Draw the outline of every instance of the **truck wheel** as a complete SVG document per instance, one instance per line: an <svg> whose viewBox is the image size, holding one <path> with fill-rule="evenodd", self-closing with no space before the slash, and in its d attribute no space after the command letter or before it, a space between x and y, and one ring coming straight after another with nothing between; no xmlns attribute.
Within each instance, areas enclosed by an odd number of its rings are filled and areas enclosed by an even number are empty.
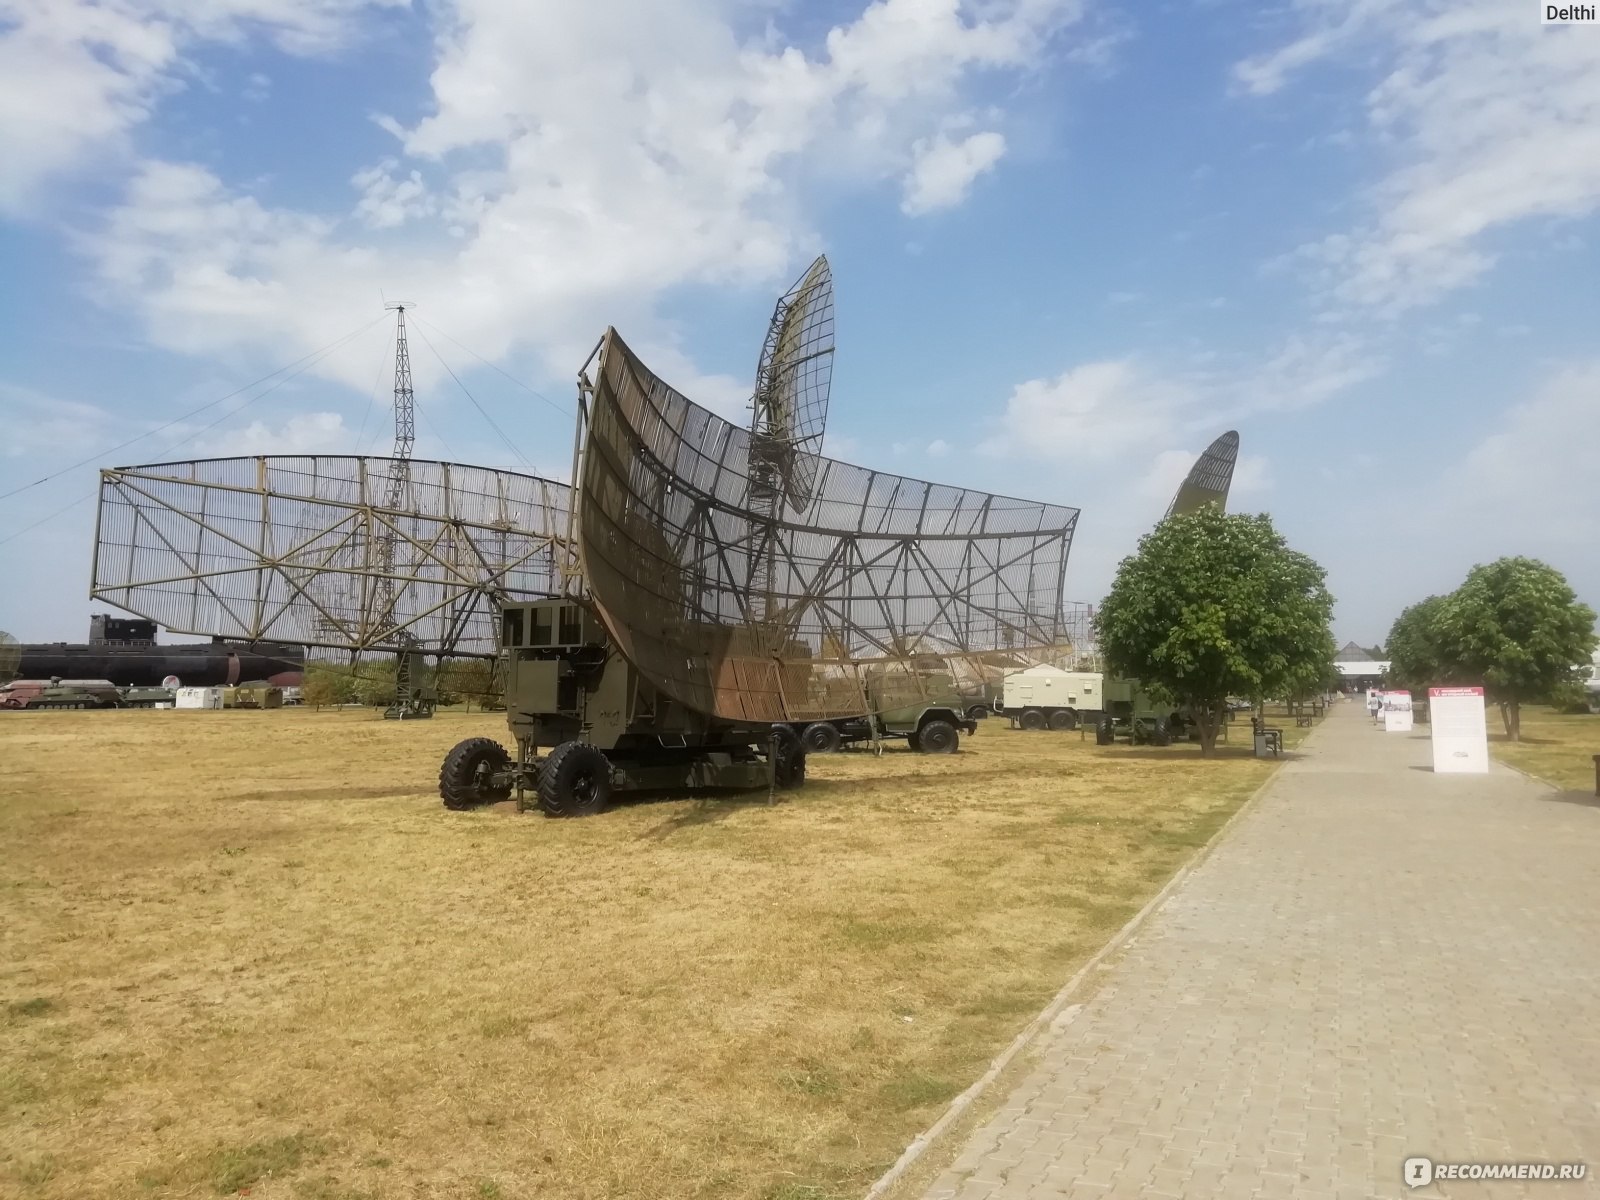
<svg viewBox="0 0 1600 1200"><path fill-rule="evenodd" d="M1059 710L1049 715L1049 728L1056 731L1071 731L1077 728L1079 721L1077 714L1071 710Z"/></svg>
<svg viewBox="0 0 1600 1200"><path fill-rule="evenodd" d="M917 732L914 748L922 753L931 754L951 754L956 752L959 746L959 735L954 726L945 720L935 719L924 723Z"/></svg>
<svg viewBox="0 0 1600 1200"><path fill-rule="evenodd" d="M1022 729L1032 731L1046 729L1048 721L1044 712L1038 709L1027 709L1021 715L1018 723Z"/></svg>
<svg viewBox="0 0 1600 1200"><path fill-rule="evenodd" d="M460 811L507 799L511 793L509 785L492 785L489 780L493 774L510 767L510 759L506 750L491 738L471 738L458 743L446 757L440 769L439 788L444 806L448 809Z"/></svg>
<svg viewBox="0 0 1600 1200"><path fill-rule="evenodd" d="M785 725L774 729L773 745L770 752L776 755L774 766L774 783L779 790L794 790L803 786L806 778L806 748L801 738ZM837 729L833 731L837 740Z"/></svg>
<svg viewBox="0 0 1600 1200"><path fill-rule="evenodd" d="M544 761L539 773L538 792L539 808L550 817L571 817L592 815L602 810L609 800L611 792L610 765L598 749L586 743L570 741L558 745Z"/></svg>
<svg viewBox="0 0 1600 1200"><path fill-rule="evenodd" d="M1112 719L1108 717L1101 719L1096 728L1096 744L1103 746L1113 744L1115 737L1114 725Z"/></svg>
<svg viewBox="0 0 1600 1200"><path fill-rule="evenodd" d="M841 746L841 735L835 726L827 722L816 722L806 726L800 737L800 742L807 753L825 754L836 752Z"/></svg>
<svg viewBox="0 0 1600 1200"><path fill-rule="evenodd" d="M966 711L965 715L968 719L976 721L986 719L989 715L989 710L986 706L980 705L973 705Z"/></svg>
<svg viewBox="0 0 1600 1200"><path fill-rule="evenodd" d="M1157 719L1151 726L1149 731L1148 740L1151 745L1162 747L1170 746L1172 742L1171 730L1165 721Z"/></svg>

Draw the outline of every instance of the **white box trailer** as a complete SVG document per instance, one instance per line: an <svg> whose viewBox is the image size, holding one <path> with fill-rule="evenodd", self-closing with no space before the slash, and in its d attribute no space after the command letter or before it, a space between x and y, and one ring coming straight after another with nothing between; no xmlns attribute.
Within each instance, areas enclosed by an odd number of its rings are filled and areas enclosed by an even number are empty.
<svg viewBox="0 0 1600 1200"><path fill-rule="evenodd" d="M219 687L183 687L176 690L174 703L177 709L221 709L223 705L223 689Z"/></svg>
<svg viewBox="0 0 1600 1200"><path fill-rule="evenodd" d="M1000 711L1022 729L1035 730L1046 729L1067 730L1076 729L1081 722L1095 722L1103 709L1103 677L1101 673L1068 671L1052 666L1040 665L1006 675L1003 681Z"/></svg>

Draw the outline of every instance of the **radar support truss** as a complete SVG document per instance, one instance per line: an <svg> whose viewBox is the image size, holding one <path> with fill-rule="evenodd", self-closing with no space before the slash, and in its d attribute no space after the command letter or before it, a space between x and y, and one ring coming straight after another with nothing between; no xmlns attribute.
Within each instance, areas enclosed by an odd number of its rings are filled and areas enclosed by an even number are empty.
<svg viewBox="0 0 1600 1200"><path fill-rule="evenodd" d="M917 481L818 457L814 487L803 521L782 512L752 510L749 433L689 401L650 372L612 329L601 340L595 381L583 376L574 538L591 602L624 654L655 686L693 709L733 721L800 721L882 711L936 692L947 698L957 663L975 663L990 655L1058 646L1064 639L1062 585L1078 510ZM776 531L771 574L760 597L751 593L751 557L764 551L768 530Z"/></svg>
<svg viewBox="0 0 1600 1200"><path fill-rule="evenodd" d="M491 656L498 650L497 608L501 599L536 599L560 593L571 492L566 485L523 474L435 461L335 456L269 456L191 461L102 470L91 596L185 634L352 650L392 649L403 640L415 651ZM409 507L397 510L388 504L396 478L403 478Z"/></svg>

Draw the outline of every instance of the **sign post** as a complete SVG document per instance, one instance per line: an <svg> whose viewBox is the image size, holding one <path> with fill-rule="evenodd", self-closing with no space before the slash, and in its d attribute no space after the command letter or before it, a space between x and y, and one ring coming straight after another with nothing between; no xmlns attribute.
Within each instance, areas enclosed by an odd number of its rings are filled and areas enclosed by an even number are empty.
<svg viewBox="0 0 1600 1200"><path fill-rule="evenodd" d="M1429 688L1429 700L1434 772L1439 773L1487 773L1489 769L1484 689L1480 687Z"/></svg>
<svg viewBox="0 0 1600 1200"><path fill-rule="evenodd" d="M1386 691L1381 694L1383 719L1385 732L1410 732L1413 728L1412 700L1409 691Z"/></svg>

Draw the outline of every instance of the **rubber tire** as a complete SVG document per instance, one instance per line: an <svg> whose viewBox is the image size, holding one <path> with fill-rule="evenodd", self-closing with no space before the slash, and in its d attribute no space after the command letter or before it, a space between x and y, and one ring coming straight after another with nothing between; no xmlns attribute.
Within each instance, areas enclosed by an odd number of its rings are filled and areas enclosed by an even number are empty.
<svg viewBox="0 0 1600 1200"><path fill-rule="evenodd" d="M464 811L508 799L511 791L509 785L498 787L485 787L478 780L479 772L503 770L511 765L510 756L503 746L493 739L480 737L462 741L451 750L442 763L439 776L439 790L444 807L454 811Z"/></svg>
<svg viewBox="0 0 1600 1200"><path fill-rule="evenodd" d="M1018 720L1020 728L1031 731L1045 730L1048 726L1048 720L1044 712L1038 709L1028 709L1023 711Z"/></svg>
<svg viewBox="0 0 1600 1200"><path fill-rule="evenodd" d="M800 737L786 726L775 727L773 749L777 756L774 768L774 783L778 790L795 790L804 786L806 778L806 762L807 750Z"/></svg>
<svg viewBox="0 0 1600 1200"><path fill-rule="evenodd" d="M934 719L926 722L918 729L915 746L918 751L925 754L952 754L958 752L960 737L955 727L948 722L940 719Z"/></svg>
<svg viewBox="0 0 1600 1200"><path fill-rule="evenodd" d="M1112 745L1115 740L1114 722L1108 717L1103 719L1096 725L1096 744L1101 746Z"/></svg>
<svg viewBox="0 0 1600 1200"><path fill-rule="evenodd" d="M840 749L842 739L838 729L833 724L826 722L815 722L805 727L799 740L807 754L831 754Z"/></svg>
<svg viewBox="0 0 1600 1200"><path fill-rule="evenodd" d="M574 817L594 815L604 809L611 797L611 775L610 766L603 753L588 743L570 741L558 745L542 763L538 781L538 803L541 810L549 817Z"/></svg>
<svg viewBox="0 0 1600 1200"><path fill-rule="evenodd" d="M985 706L979 705L975 705L968 708L965 714L966 718L974 721L987 719L990 714L990 710Z"/></svg>
<svg viewBox="0 0 1600 1200"><path fill-rule="evenodd" d="M1159 719L1154 722L1149 731L1148 738L1149 744L1159 747L1169 747L1172 743L1172 735L1166 720Z"/></svg>
<svg viewBox="0 0 1600 1200"><path fill-rule="evenodd" d="M1069 732L1075 730L1080 722L1077 714L1070 710L1059 710L1049 715L1049 728L1054 731Z"/></svg>

